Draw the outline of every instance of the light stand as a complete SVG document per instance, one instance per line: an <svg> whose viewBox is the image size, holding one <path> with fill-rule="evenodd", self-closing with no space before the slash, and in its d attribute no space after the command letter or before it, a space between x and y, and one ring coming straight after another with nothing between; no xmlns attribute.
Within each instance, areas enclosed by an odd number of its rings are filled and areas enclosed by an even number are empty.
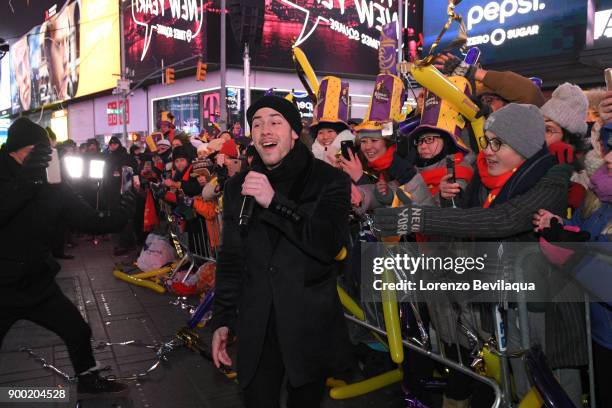
<svg viewBox="0 0 612 408"><path fill-rule="evenodd" d="M96 191L96 211L100 210L99 202L100 200L100 192L101 182L104 177L104 171L105 161L103 160L92 159L89 163L89 178L97 180L96 181L97 186ZM94 245L98 245L99 241L96 235L94 235L93 240Z"/></svg>
<svg viewBox="0 0 612 408"><path fill-rule="evenodd" d="M98 159L91 159L89 163L87 178L91 179L96 181L96 211L100 211L100 192L101 182L104 177L104 173L105 161ZM84 179L84 170L85 164L82 157L74 156L65 156L63 159L68 176L73 179ZM98 245L99 241L94 234L93 239L94 245Z"/></svg>

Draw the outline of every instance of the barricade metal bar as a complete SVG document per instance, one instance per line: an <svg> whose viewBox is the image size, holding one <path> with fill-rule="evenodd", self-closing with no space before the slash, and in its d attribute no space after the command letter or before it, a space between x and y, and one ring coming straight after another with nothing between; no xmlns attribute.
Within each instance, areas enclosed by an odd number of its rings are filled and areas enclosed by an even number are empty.
<svg viewBox="0 0 612 408"><path fill-rule="evenodd" d="M176 252L180 260L177 265L170 274L170 278L174 277L175 273L185 266L189 267L181 281L184 283L192 273L197 271L196 265L211 261L216 261L217 256L216 247L213 247L207 228L206 219L194 210L195 216L187 221L179 215L173 213L173 206L162 198L157 200L159 214L159 218L163 220L166 227L166 232L170 237L175 247ZM184 222L184 228L180 227L182 222ZM220 224L212 225L216 227Z"/></svg>
<svg viewBox="0 0 612 408"><path fill-rule="evenodd" d="M510 381L510 372L507 345L507 325L504 321L502 311L500 310L501 306L495 303L492 308L493 320L496 326L497 350L500 360L501 367L502 403L505 406L512 407L512 389Z"/></svg>
<svg viewBox="0 0 612 408"><path fill-rule="evenodd" d="M589 294L585 294L585 316L587 335L587 349L588 353L589 375L589 383L590 405L591 408L597 408L596 399L595 381L594 372L594 364L592 342L591 322L590 307L590 299L588 295Z"/></svg>
<svg viewBox="0 0 612 408"><path fill-rule="evenodd" d="M492 387L495 395L495 399L491 408L500 408L501 406L502 396L501 389L495 381L489 378L480 375L451 360L450 360L414 345L406 340L402 339L402 344L408 348L433 360L445 365ZM345 313L345 318L350 321L361 326L384 336L387 336L387 332L373 325L358 319L351 315Z"/></svg>

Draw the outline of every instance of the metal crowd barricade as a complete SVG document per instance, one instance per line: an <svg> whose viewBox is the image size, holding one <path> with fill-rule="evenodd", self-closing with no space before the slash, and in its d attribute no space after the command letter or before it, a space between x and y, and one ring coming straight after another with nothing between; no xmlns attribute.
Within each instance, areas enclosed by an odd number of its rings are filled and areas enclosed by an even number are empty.
<svg viewBox="0 0 612 408"><path fill-rule="evenodd" d="M527 300L523 294L515 301L519 331L518 349L509 350L507 343L509 317L505 315L508 301L485 304L481 313L491 314L493 326L492 337L486 341L471 324L461 320L462 312L456 309L449 318L452 342L457 345L458 359L452 359L445 355L443 347L428 347L428 336L421 333L421 340L407 337L402 331L405 327L403 316L412 309L417 318L417 326L420 319L415 301L400 304L393 291L383 291L380 302L361 303L350 297L346 290L339 285L338 290L340 299L346 311L347 320L371 332L372 339L382 345L399 368L356 383L334 386L330 392L331 398L340 399L356 397L402 380L403 374L401 365L404 359L403 348L414 351L491 387L495 395L492 408L517 406L523 408L573 406L569 397L555 378L540 348L530 342ZM525 364L530 387L519 402L515 404L510 359L520 359ZM470 363L466 364L462 361L458 337L464 336L468 343ZM594 397L592 350L588 341L590 393L592 401ZM383 282L394 282L398 275L396 270L385 270L382 275ZM516 280L522 282L526 273L517 261L513 270ZM409 407L421 406L419 401L414 399L406 388L402 387L406 395L405 399ZM528 247L515 255L522 257L538 251L539 247ZM589 330L588 297L586 311L587 335ZM441 342L440 333L436 333L437 341ZM371 241L364 239L362 243Z"/></svg>
<svg viewBox="0 0 612 408"><path fill-rule="evenodd" d="M205 219L201 216L197 216L188 228L189 244L190 251L194 254L208 259L215 260L217 257L218 246L213 243L211 239L211 234L216 234L220 237L220 228L217 227L218 224L211 223L209 227L207 227ZM212 231L208 228L215 228L215 231Z"/></svg>
<svg viewBox="0 0 612 408"><path fill-rule="evenodd" d="M447 367L485 384L493 389L494 397L492 408L503 407L504 395L500 386L494 379L483 375L462 363L461 358L455 361L441 354L437 354L428 347L429 339L426 331L422 324L417 323L421 340L413 338L406 339L402 333L402 315L410 308L420 321L418 305L410 303L409 308L401 308L394 291L383 291L380 302L361 304L350 297L342 287L338 286L338 291L341 302L348 312L345 316L347 320L369 331L372 335L374 340L379 342L389 353L392 361L397 364L397 368L352 384L339 384L332 387L329 395L334 399L346 399L363 395L394 383L402 381L404 374L402 365L411 361L404 361L405 357L404 348L411 350L427 357ZM422 403L415 398L413 391L402 386L405 396L406 407L425 407ZM388 270L383 273L383 281L391 282L394 272Z"/></svg>
<svg viewBox="0 0 612 408"><path fill-rule="evenodd" d="M447 367L491 387L494 394L493 408L513 406L512 389L509 362L509 358L520 358L530 348L526 303L518 301L517 310L521 328L521 352L509 353L504 346L506 333L497 331L495 336L502 341L483 342L475 335L472 328L457 321L454 338L464 335L480 346L478 357L471 353L472 365L464 364L459 349L457 361L445 355L441 346L437 352L426 345L427 341L419 341L413 338L407 339L402 335L400 305L393 292L384 294L381 302L361 305L353 299L339 285L338 291L342 303L350 314L345 314L347 320L369 331L375 340L384 345L397 365L396 369L353 384L335 384L329 392L333 399L345 399L365 394L402 380L403 376L404 348L411 350ZM186 228L182 228L182 217L173 212L173 207L163 200L159 200L160 215L167 223L168 231L180 259L172 274L189 263L189 269L182 281L184 282L193 270L197 261L216 260L220 233L221 217L220 210L211 218L206 219L199 215L192 219L186 221ZM542 405L542 397L546 398L547 390L533 387L518 406L522 408L538 407ZM497 304L492 304L490 309L496 328L508 327ZM486 369L475 370L477 360L485 364ZM406 394L406 402L410 403L415 402ZM518 270L519 278L522 271ZM419 314L411 305L414 312Z"/></svg>
<svg viewBox="0 0 612 408"><path fill-rule="evenodd" d="M187 219L173 210L173 206L162 198L158 201L159 217L167 224L167 231L173 245L174 245L179 261L170 275L171 278L177 271L182 269L185 265L189 265L187 272L184 276L181 281L185 282L190 275L197 270L195 265L208 261L215 261L217 257L218 245L219 239L211 241L211 237L220 237L220 216L218 212L208 224L204 217L194 212L193 218Z"/></svg>

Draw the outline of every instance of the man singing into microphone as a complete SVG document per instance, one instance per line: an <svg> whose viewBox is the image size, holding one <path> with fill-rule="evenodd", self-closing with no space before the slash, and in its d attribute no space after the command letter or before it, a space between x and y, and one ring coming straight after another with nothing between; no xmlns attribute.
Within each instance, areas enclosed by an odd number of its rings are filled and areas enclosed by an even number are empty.
<svg viewBox="0 0 612 408"><path fill-rule="evenodd" d="M336 290L336 257L348 238L348 219L350 208L350 181L346 174L319 160L298 140L302 127L300 114L290 101L274 96L264 96L249 107L247 115L256 152L251 171L238 173L225 186L222 243L217 265L216 294L211 325L214 331L212 346L215 364L233 364L225 348L235 329L238 337L238 380L243 389L247 408L278 408L282 382L286 373L289 408L319 406L323 395L325 379L329 372L337 336L346 336L346 328ZM245 195L256 201L253 213L245 227L238 224Z"/></svg>

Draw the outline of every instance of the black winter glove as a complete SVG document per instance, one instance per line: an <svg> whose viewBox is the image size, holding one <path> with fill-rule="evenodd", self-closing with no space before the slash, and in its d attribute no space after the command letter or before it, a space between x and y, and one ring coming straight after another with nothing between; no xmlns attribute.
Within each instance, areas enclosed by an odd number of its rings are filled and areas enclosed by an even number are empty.
<svg viewBox="0 0 612 408"><path fill-rule="evenodd" d="M229 178L227 169L224 167L222 167L217 169L216 173L217 177L217 182L221 190L223 190L225 184L228 178Z"/></svg>
<svg viewBox="0 0 612 408"><path fill-rule="evenodd" d="M122 213L128 218L133 218L135 214L136 207L137 201L137 194L133 190L129 190L122 195L120 203L118 207L118 211Z"/></svg>
<svg viewBox="0 0 612 408"><path fill-rule="evenodd" d="M478 106L479 110L474 117L478 118L483 117L481 116L487 117L492 113L491 108L487 105L482 102L480 98L473 96L469 98Z"/></svg>
<svg viewBox="0 0 612 408"><path fill-rule="evenodd" d="M423 219L423 209L419 207L409 204L404 207L394 208L383 208L375 209L373 218L374 222L374 227L382 237L391 236L399 236L422 231Z"/></svg>
<svg viewBox="0 0 612 408"><path fill-rule="evenodd" d="M394 193L392 189L389 187L387 189L387 194L385 194L381 193L375 186L374 191L374 195L377 201L382 204L385 205L391 205L393 201L394 197Z"/></svg>
<svg viewBox="0 0 612 408"><path fill-rule="evenodd" d="M51 160L51 155L52 151L50 146L46 144L41 143L36 145L26 158L22 165L22 177L29 182L38 184L43 183L46 179L45 169L48 167Z"/></svg>
<svg viewBox="0 0 612 408"><path fill-rule="evenodd" d="M455 68L452 72L451 76L462 76L469 80L467 81L474 82L475 80L475 74L477 70L477 66L468 64L463 61L461 61Z"/></svg>
<svg viewBox="0 0 612 408"><path fill-rule="evenodd" d="M477 69L477 65L471 65L462 60L453 54L449 53L445 54L446 60L440 70L444 74L450 76L462 76L469 80L470 82L474 82L475 78L474 77Z"/></svg>
<svg viewBox="0 0 612 408"><path fill-rule="evenodd" d="M447 58L442 67L439 68L442 73L446 75L452 75L456 68L460 65L462 61L457 57L456 56L449 53L445 54ZM444 58L444 55L442 55L441 58ZM433 63L438 66L435 62Z"/></svg>
<svg viewBox="0 0 612 408"><path fill-rule="evenodd" d="M193 198L192 198L188 196L182 191L178 191L176 195L177 201L177 205L182 206L188 207L192 207L193 203Z"/></svg>
<svg viewBox="0 0 612 408"><path fill-rule="evenodd" d="M590 237L590 233L586 231L582 231L576 232L564 229L562 224L560 224L557 218L552 218L550 222L550 227L544 228L541 232L541 236L551 243L554 243L559 246L564 247L563 243L572 243L589 241ZM569 245L572 249L576 246Z"/></svg>
<svg viewBox="0 0 612 408"><path fill-rule="evenodd" d="M416 157L416 149L410 149L401 152L399 147L393 155L393 160L388 172L391 177L396 180L402 185L411 180L417 174L414 164ZM402 138L403 140L408 138Z"/></svg>
<svg viewBox="0 0 612 408"><path fill-rule="evenodd" d="M151 183L150 185L151 189L154 199L158 200L163 198L168 191L168 188L162 183Z"/></svg>

